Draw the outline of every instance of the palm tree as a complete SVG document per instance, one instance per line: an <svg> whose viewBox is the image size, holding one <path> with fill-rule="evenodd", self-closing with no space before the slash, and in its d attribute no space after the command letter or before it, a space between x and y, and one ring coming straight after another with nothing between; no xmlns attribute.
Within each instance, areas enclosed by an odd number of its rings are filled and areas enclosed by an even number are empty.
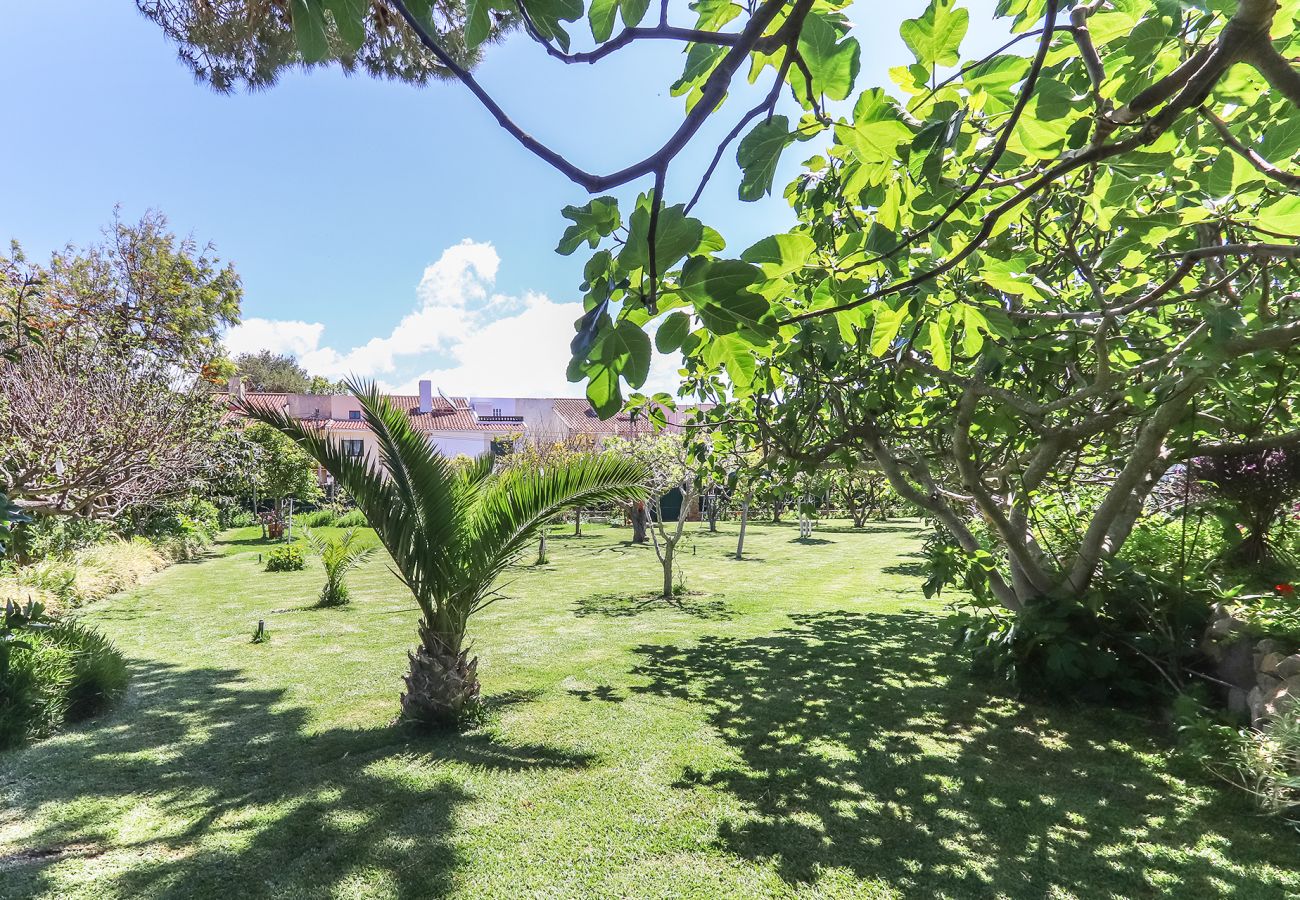
<svg viewBox="0 0 1300 900"><path fill-rule="evenodd" d="M498 598L492 586L505 566L536 538L541 528L557 514L580 505L599 505L643 498L646 472L635 460L612 454L588 454L551 467L512 467L496 474L490 455L460 467L445 458L410 423L408 413L395 407L372 383L348 381L347 386L359 399L365 424L377 438L379 459L349 457L324 429L253 401L242 404L243 413L284 431L316 459L354 499L392 558L396 572L412 593L421 611L418 646L408 654L410 666L401 700L402 718L422 724L460 724L472 716L480 704L476 662L465 643L468 618Z"/></svg>
<svg viewBox="0 0 1300 900"><path fill-rule="evenodd" d="M325 537L310 529L306 529L306 537L313 551L321 560L326 573L326 582L318 602L318 606L337 606L347 604L349 597L349 592L344 582L344 577L348 571L363 563L373 556L377 548L363 543L356 528L350 528L341 535Z"/></svg>

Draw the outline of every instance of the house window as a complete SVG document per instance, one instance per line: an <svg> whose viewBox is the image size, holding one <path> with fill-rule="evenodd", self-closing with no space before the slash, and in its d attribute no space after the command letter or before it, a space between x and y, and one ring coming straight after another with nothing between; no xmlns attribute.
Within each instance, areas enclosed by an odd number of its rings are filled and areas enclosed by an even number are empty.
<svg viewBox="0 0 1300 900"><path fill-rule="evenodd" d="M362 417L360 410L351 410L348 414L349 420L356 421L360 421Z"/></svg>
<svg viewBox="0 0 1300 900"><path fill-rule="evenodd" d="M364 441L359 439L350 439L341 441L343 451L346 456L355 457L360 457L364 455Z"/></svg>

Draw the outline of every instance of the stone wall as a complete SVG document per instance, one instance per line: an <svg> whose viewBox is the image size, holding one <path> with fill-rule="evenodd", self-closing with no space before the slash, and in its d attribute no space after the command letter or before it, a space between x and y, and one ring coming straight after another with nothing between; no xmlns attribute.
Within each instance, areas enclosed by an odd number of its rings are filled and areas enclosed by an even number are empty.
<svg viewBox="0 0 1300 900"><path fill-rule="evenodd" d="M1254 637L1245 622L1233 615L1230 608L1216 603L1202 646L1216 666L1216 675L1224 684L1227 692L1226 701L1230 711L1250 721L1252 725L1259 726L1300 697L1300 648L1275 639Z"/></svg>

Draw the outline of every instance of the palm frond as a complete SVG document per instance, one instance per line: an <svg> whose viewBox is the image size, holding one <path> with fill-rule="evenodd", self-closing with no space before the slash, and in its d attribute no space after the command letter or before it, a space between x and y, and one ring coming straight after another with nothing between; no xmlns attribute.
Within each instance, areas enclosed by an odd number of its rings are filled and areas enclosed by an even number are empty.
<svg viewBox="0 0 1300 900"><path fill-rule="evenodd" d="M472 512L465 549L467 568L466 596L471 605L477 604L501 570L533 540L547 522L566 510L577 507L644 499L648 474L642 465L626 457L610 453L581 454L553 468L514 468L501 473L487 484Z"/></svg>

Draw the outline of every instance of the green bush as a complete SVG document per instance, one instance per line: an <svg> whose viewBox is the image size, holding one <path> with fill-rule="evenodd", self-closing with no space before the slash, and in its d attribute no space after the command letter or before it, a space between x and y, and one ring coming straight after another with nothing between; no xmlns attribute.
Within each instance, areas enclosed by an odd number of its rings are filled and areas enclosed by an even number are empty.
<svg viewBox="0 0 1300 900"><path fill-rule="evenodd" d="M65 723L83 720L104 710L123 694L127 681L126 664L118 650L104 637L88 627L66 620L39 634L23 636L28 648L11 654L7 667L0 675L0 750L48 736Z"/></svg>
<svg viewBox="0 0 1300 900"><path fill-rule="evenodd" d="M306 566L305 554L302 546L296 543L283 545L272 549L268 555L265 568L266 572L275 572L298 571L304 570Z"/></svg>
<svg viewBox="0 0 1300 900"><path fill-rule="evenodd" d="M224 529L249 527L258 524L258 520L251 511L238 507L226 507L221 510L218 523L220 528Z"/></svg>
<svg viewBox="0 0 1300 900"><path fill-rule="evenodd" d="M364 514L360 509L352 509L336 518L333 524L337 527L347 528L354 527L368 527L368 522Z"/></svg>
<svg viewBox="0 0 1300 900"><path fill-rule="evenodd" d="M66 559L79 550L114 539L115 533L112 523L64 516L40 516L18 531L18 549L28 559L38 561L49 559Z"/></svg>
<svg viewBox="0 0 1300 900"><path fill-rule="evenodd" d="M1044 597L1031 602L1017 614L976 601L957 605L958 643L970 649L976 671L1003 678L1023 692L1051 698L1125 704L1146 703L1168 698L1173 684L1184 682L1188 667L1199 659L1199 641L1209 620L1210 605L1219 596L1214 589L1175 584L1121 563L1106 571L1083 598Z"/></svg>
<svg viewBox="0 0 1300 900"><path fill-rule="evenodd" d="M320 509L296 517L296 522L309 528L319 528L335 525L336 517L334 511L327 509Z"/></svg>
<svg viewBox="0 0 1300 900"><path fill-rule="evenodd" d="M48 634L46 639L52 644L71 653L72 670L66 698L65 719L70 722L80 721L98 714L116 702L124 694L128 680L128 673L125 659L109 640L94 629L72 620L58 623Z"/></svg>

